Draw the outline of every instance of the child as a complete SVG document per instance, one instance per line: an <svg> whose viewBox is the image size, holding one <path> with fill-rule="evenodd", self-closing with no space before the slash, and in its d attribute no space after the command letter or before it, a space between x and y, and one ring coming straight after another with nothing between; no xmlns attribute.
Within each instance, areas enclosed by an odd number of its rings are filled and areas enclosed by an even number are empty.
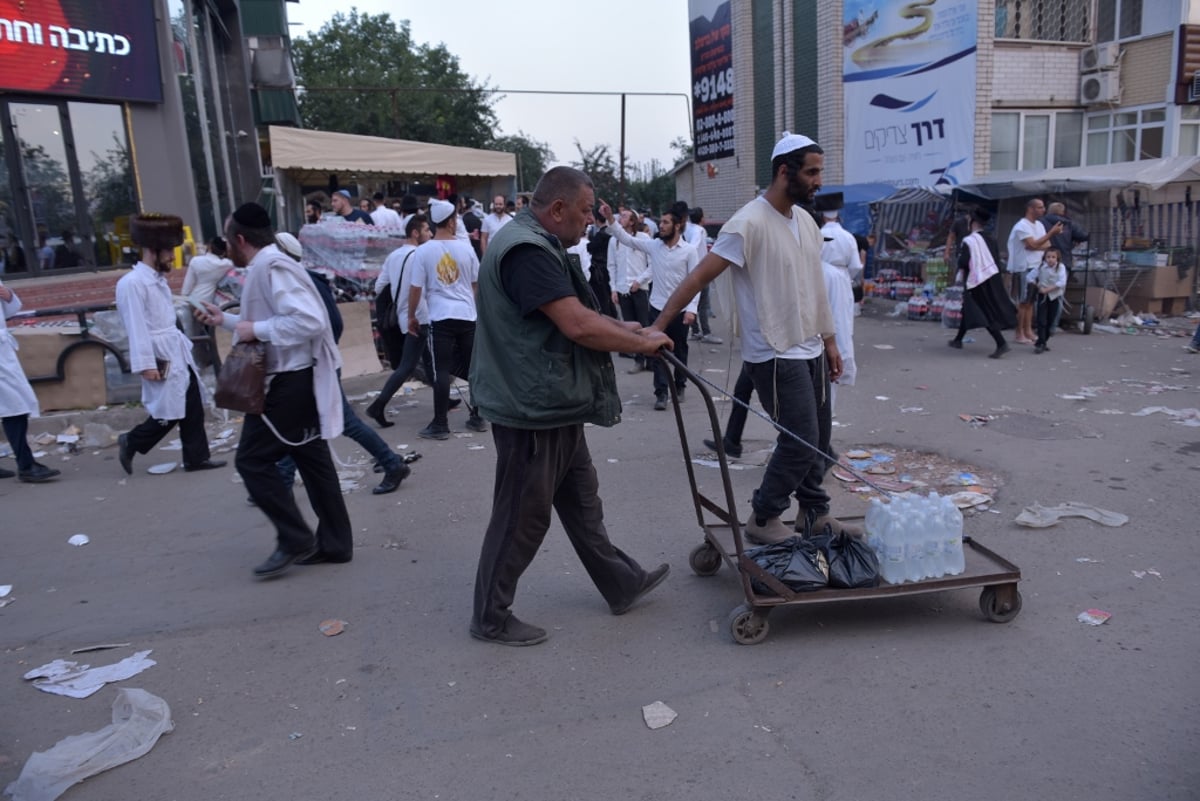
<svg viewBox="0 0 1200 801"><path fill-rule="evenodd" d="M1066 269L1060 262L1062 258L1058 249L1051 248L1045 251L1041 264L1035 269L1031 271L1028 279L1031 289L1035 292L1037 337L1035 343L1035 353L1039 354L1049 350L1047 343L1058 314L1067 279Z"/></svg>

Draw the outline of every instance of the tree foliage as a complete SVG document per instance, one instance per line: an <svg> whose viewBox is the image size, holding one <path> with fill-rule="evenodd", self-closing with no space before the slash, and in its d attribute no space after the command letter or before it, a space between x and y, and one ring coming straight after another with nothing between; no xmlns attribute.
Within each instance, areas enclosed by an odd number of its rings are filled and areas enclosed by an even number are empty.
<svg viewBox="0 0 1200 801"><path fill-rule="evenodd" d="M518 191L523 192L532 190L549 165L554 159L554 155L549 145L534 139L522 130L515 135L500 136L494 139L490 146L494 150L516 153L518 165Z"/></svg>
<svg viewBox="0 0 1200 801"><path fill-rule="evenodd" d="M372 15L352 9L348 14L338 13L317 32L293 41L293 50L300 87L300 114L305 128L406 139L470 147L484 147L491 144L498 123L489 86L474 83L461 69L457 58L442 45L432 46L413 42L408 21L394 22L388 13Z"/></svg>

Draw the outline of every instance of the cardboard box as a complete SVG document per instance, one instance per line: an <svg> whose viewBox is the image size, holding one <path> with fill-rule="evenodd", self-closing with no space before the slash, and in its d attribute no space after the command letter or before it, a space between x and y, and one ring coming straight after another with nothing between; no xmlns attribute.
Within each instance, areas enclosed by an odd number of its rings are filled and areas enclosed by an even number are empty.
<svg viewBox="0 0 1200 801"><path fill-rule="evenodd" d="M1186 298L1192 295L1194 287L1194 269L1189 267L1181 269L1173 266L1147 268L1129 278L1128 288L1126 292L1127 297L1136 297L1148 300L1154 300L1166 298Z"/></svg>
<svg viewBox="0 0 1200 801"><path fill-rule="evenodd" d="M1086 305L1091 306L1094 311L1094 320L1105 321L1111 317L1119 302L1119 296L1116 292L1098 287L1090 287L1086 289L1085 301Z"/></svg>

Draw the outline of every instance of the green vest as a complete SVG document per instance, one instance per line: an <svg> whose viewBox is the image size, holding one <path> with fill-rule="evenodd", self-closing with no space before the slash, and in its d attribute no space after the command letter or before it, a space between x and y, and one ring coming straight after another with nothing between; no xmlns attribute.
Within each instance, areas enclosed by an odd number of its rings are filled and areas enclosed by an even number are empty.
<svg viewBox="0 0 1200 801"><path fill-rule="evenodd" d="M621 404L610 354L580 346L562 334L549 318L539 313L523 316L517 304L504 291L499 265L507 252L519 245L536 245L554 258L571 284L579 301L592 310L599 307L578 263L549 235L528 209L522 211L490 239L480 268L477 296L478 314L469 379L472 399L486 418L501 425L523 429L546 429L588 423L610 427L620 421Z"/></svg>

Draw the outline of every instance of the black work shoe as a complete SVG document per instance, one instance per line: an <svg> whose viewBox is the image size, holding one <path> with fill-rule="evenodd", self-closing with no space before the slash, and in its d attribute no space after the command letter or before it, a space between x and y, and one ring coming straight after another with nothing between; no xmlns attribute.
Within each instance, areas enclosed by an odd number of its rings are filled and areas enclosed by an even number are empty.
<svg viewBox="0 0 1200 801"><path fill-rule="evenodd" d="M466 428L476 432L486 432L488 429L486 422L478 415L471 415L466 423Z"/></svg>
<svg viewBox="0 0 1200 801"><path fill-rule="evenodd" d="M669 564L663 563L653 570L647 573L642 585L632 598L622 604L610 606L612 614L617 616L625 614L638 600L650 592L665 580L669 572Z"/></svg>
<svg viewBox="0 0 1200 801"><path fill-rule="evenodd" d="M17 475L17 473L6 469L0 468L0 479L12 478Z"/></svg>
<svg viewBox="0 0 1200 801"><path fill-rule="evenodd" d="M134 453L128 442L128 434L121 434L118 438L118 459L121 466L127 474L132 475L132 464Z"/></svg>
<svg viewBox="0 0 1200 801"><path fill-rule="evenodd" d="M27 483L41 483L49 481L61 475L61 471L47 467L44 465L35 462L29 470L18 470L18 480Z"/></svg>
<svg viewBox="0 0 1200 801"><path fill-rule="evenodd" d="M1007 343L996 348L993 352L989 354L989 358L998 359L1010 351L1010 347Z"/></svg>
<svg viewBox="0 0 1200 801"><path fill-rule="evenodd" d="M254 576L258 578L271 578L282 574L296 561L311 554L308 553L290 553L277 548L265 561L253 569Z"/></svg>
<svg viewBox="0 0 1200 801"><path fill-rule="evenodd" d="M449 427L436 426L431 424L418 432L418 436L422 438L440 440L447 440L450 435Z"/></svg>
<svg viewBox="0 0 1200 801"><path fill-rule="evenodd" d="M393 426L395 424L387 420L384 407L376 400L365 409L365 413L375 421L380 428L385 428Z"/></svg>
<svg viewBox="0 0 1200 801"><path fill-rule="evenodd" d="M217 469L224 467L227 463L225 460L212 460L211 459L192 465L184 465L185 472L192 472Z"/></svg>
<svg viewBox="0 0 1200 801"><path fill-rule="evenodd" d="M949 347L956 349L962 349L963 345L963 341L956 338L951 340L947 343Z"/></svg>
<svg viewBox="0 0 1200 801"><path fill-rule="evenodd" d="M735 458L741 458L743 451L741 445L734 445L726 441L723 443L726 455ZM718 448L716 441L711 439L704 439L703 444L712 451L716 452Z"/></svg>
<svg viewBox="0 0 1200 801"><path fill-rule="evenodd" d="M372 490L372 494L377 495L386 494L394 491L399 488L401 482L411 474L411 468L406 464L402 462L396 468L386 471L380 484Z"/></svg>
<svg viewBox="0 0 1200 801"><path fill-rule="evenodd" d="M461 405L462 401L460 398L453 398L448 401L448 409L451 410L457 409Z"/></svg>
<svg viewBox="0 0 1200 801"><path fill-rule="evenodd" d="M656 398L654 405L654 410L661 411L666 410L667 406L667 398L664 396L660 396Z"/></svg>
<svg viewBox="0 0 1200 801"><path fill-rule="evenodd" d="M318 549L296 559L294 563L301 566L307 566L326 563L335 564L340 564L352 562L352 553L340 554L329 553Z"/></svg>
<svg viewBox="0 0 1200 801"><path fill-rule="evenodd" d="M548 639L548 633L542 628L525 623L514 616L510 615L501 631L493 636L486 635L473 624L470 628L471 637L483 641L509 646L520 647L540 644Z"/></svg>

